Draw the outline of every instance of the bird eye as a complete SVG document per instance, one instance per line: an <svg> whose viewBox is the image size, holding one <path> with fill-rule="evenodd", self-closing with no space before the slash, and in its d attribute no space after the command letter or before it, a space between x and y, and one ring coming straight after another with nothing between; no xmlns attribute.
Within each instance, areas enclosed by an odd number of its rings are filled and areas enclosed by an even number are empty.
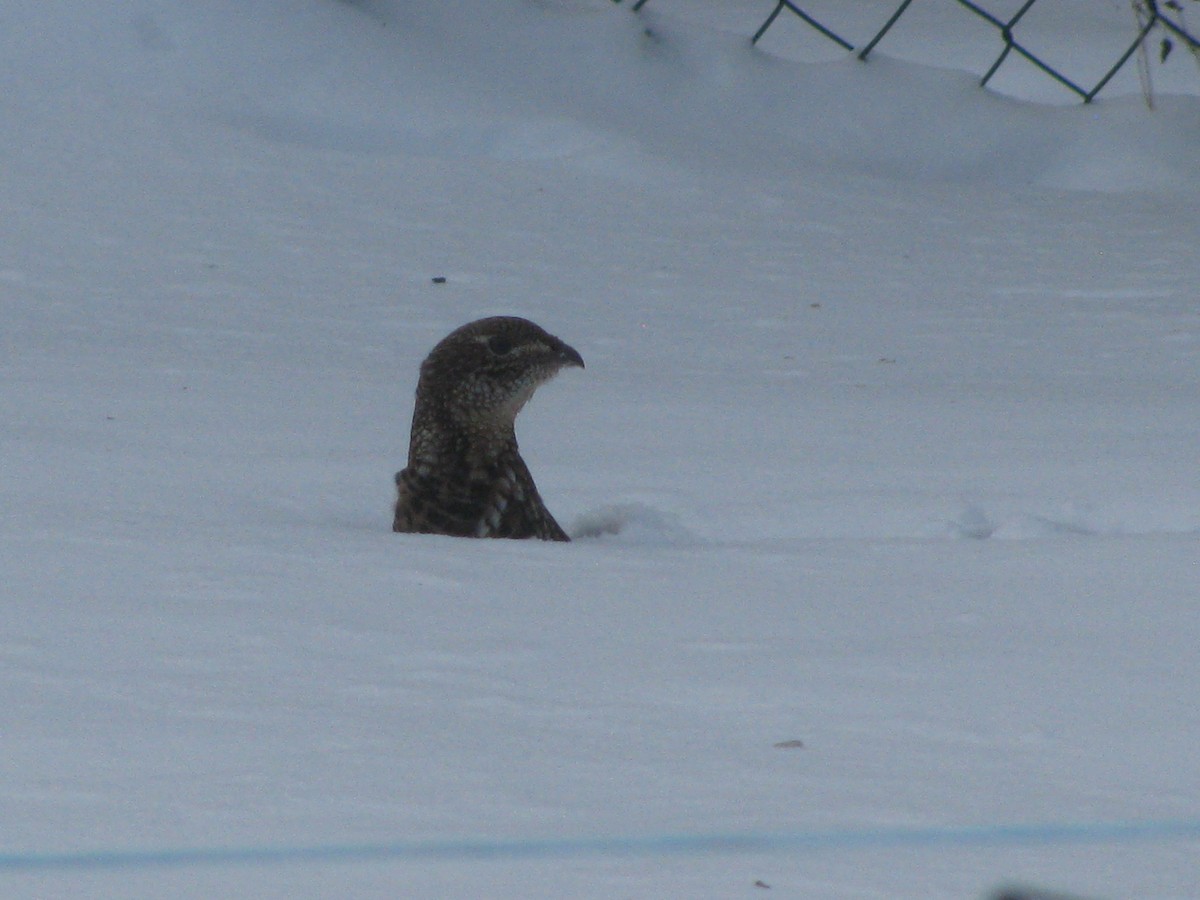
<svg viewBox="0 0 1200 900"><path fill-rule="evenodd" d="M512 344L508 339L502 336L492 336L487 341L487 345L490 351L499 356L507 355L512 349Z"/></svg>

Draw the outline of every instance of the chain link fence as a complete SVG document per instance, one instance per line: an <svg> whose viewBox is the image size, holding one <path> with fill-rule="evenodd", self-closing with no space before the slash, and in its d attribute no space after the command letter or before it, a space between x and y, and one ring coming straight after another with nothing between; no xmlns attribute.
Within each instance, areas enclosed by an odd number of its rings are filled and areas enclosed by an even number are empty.
<svg viewBox="0 0 1200 900"><path fill-rule="evenodd" d="M1184 24L1182 2L1195 2L1190 0L1135 0L1131 4L1138 23L1135 35L1099 80L1090 86L1070 77L1044 57L1022 42L1018 34L1022 21L1039 0L1025 0L1013 15L1003 18L973 0L954 0L960 9L991 25L1002 42L999 54L981 77L981 85L986 86L1003 64L1014 54L1032 64L1036 69L1074 94L1085 103L1091 102L1112 79L1140 50L1145 51L1152 32L1159 31L1158 54L1164 62L1177 41L1200 60L1200 41ZM756 44L785 11L846 51L855 53L864 62L913 4L913 0L902 0L880 29L860 47L820 21L792 0L775 0L776 5L751 38L751 43ZM650 0L636 0L630 7L636 13Z"/></svg>

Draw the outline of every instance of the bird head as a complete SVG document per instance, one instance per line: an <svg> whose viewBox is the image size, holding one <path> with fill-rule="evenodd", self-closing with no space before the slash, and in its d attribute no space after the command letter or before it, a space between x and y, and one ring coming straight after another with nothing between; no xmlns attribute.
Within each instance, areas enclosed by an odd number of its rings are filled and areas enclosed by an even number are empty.
<svg viewBox="0 0 1200 900"><path fill-rule="evenodd" d="M527 319L508 316L497 316L474 321L458 328L437 344L423 362L417 391L418 403L426 402L456 425L469 428L511 428L516 416L538 386L549 380L563 367L584 366L583 359L575 349Z"/></svg>

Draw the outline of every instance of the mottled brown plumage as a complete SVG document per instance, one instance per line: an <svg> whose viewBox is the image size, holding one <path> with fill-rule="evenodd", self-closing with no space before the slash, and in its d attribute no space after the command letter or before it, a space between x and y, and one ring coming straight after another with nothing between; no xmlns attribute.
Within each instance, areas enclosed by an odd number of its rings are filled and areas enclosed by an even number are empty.
<svg viewBox="0 0 1200 900"><path fill-rule="evenodd" d="M416 395L407 467L395 475L398 491L393 530L472 537L535 538L564 541L570 539L547 510L518 449L514 427L516 416L538 386L553 377L563 367L585 365L577 351L528 320L516 317L492 317L464 324L437 344L422 364Z"/></svg>

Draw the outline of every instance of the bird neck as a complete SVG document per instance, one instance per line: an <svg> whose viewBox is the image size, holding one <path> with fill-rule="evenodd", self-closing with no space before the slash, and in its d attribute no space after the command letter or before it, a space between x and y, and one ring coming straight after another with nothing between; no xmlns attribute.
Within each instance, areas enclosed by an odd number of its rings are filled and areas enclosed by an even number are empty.
<svg viewBox="0 0 1200 900"><path fill-rule="evenodd" d="M463 466L475 468L486 462L518 451L512 420L457 418L450 415L443 409L428 409L419 405L415 411L410 439L409 466L439 468Z"/></svg>

